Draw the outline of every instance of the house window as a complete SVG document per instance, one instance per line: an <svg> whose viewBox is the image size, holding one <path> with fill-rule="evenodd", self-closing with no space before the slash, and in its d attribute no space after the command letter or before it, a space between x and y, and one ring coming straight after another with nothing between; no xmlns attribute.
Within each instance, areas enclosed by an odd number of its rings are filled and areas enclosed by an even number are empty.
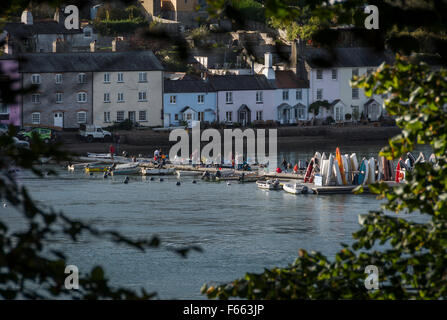
<svg viewBox="0 0 447 320"><path fill-rule="evenodd" d="M285 101L289 100L289 90L283 90L282 94L284 102Z"/></svg>
<svg viewBox="0 0 447 320"><path fill-rule="evenodd" d="M87 113L84 111L79 111L81 112L77 112L77 120L79 124L81 124L86 123L87 117Z"/></svg>
<svg viewBox="0 0 447 320"><path fill-rule="evenodd" d="M87 82L86 74L85 73L81 73L79 74L78 75L78 83L82 84Z"/></svg>
<svg viewBox="0 0 447 320"><path fill-rule="evenodd" d="M117 111L117 122L121 122L124 121L124 111Z"/></svg>
<svg viewBox="0 0 447 320"><path fill-rule="evenodd" d="M198 112L198 121L204 121L204 112Z"/></svg>
<svg viewBox="0 0 447 320"><path fill-rule="evenodd" d="M256 111L256 120L259 121L263 120L263 111Z"/></svg>
<svg viewBox="0 0 447 320"><path fill-rule="evenodd" d="M110 73L105 73L104 76L104 83L110 83Z"/></svg>
<svg viewBox="0 0 447 320"><path fill-rule="evenodd" d="M175 114L174 118L177 122L179 119L179 118L178 114Z"/></svg>
<svg viewBox="0 0 447 320"><path fill-rule="evenodd" d="M226 121L228 122L232 122L232 113L231 111L227 111L226 114Z"/></svg>
<svg viewBox="0 0 447 320"><path fill-rule="evenodd" d="M147 98L145 90L144 92L139 92L138 95L138 99L140 102L143 101L147 101Z"/></svg>
<svg viewBox="0 0 447 320"><path fill-rule="evenodd" d="M104 121L105 123L109 123L111 122L110 113L111 112L104 112Z"/></svg>
<svg viewBox="0 0 447 320"><path fill-rule="evenodd" d="M56 103L62 103L63 101L63 93L59 92L57 92L56 95Z"/></svg>
<svg viewBox="0 0 447 320"><path fill-rule="evenodd" d="M63 80L62 74L56 74L55 77L55 83L57 84L61 84L62 82L62 78Z"/></svg>
<svg viewBox="0 0 447 320"><path fill-rule="evenodd" d="M170 104L176 104L176 96L170 96Z"/></svg>
<svg viewBox="0 0 447 320"><path fill-rule="evenodd" d="M256 103L262 103L263 101L263 92L261 91L257 91L256 94Z"/></svg>
<svg viewBox="0 0 447 320"><path fill-rule="evenodd" d="M87 93L85 92L78 92L77 95L77 102L80 103L86 103L87 101Z"/></svg>
<svg viewBox="0 0 447 320"><path fill-rule="evenodd" d="M359 88L352 88L352 99L359 99Z"/></svg>
<svg viewBox="0 0 447 320"><path fill-rule="evenodd" d="M198 104L203 104L204 102L204 95L198 95Z"/></svg>
<svg viewBox="0 0 447 320"><path fill-rule="evenodd" d="M32 124L40 124L40 113L38 112L34 112L36 113L32 113Z"/></svg>
<svg viewBox="0 0 447 320"><path fill-rule="evenodd" d="M121 72L118 73L118 78L117 82L120 83L124 82L124 80L123 73Z"/></svg>
<svg viewBox="0 0 447 320"><path fill-rule="evenodd" d="M297 89L296 92L296 100L302 100L302 89Z"/></svg>
<svg viewBox="0 0 447 320"><path fill-rule="evenodd" d="M40 102L40 94L32 94L31 99L32 97L31 101L32 99L32 103L37 104L41 103Z"/></svg>
<svg viewBox="0 0 447 320"><path fill-rule="evenodd" d="M316 72L316 79L323 79L323 71L322 69L318 69Z"/></svg>
<svg viewBox="0 0 447 320"><path fill-rule="evenodd" d="M233 102L233 97L232 92L226 92L226 103L228 104L232 104Z"/></svg>
<svg viewBox="0 0 447 320"><path fill-rule="evenodd" d="M359 76L359 70L357 67L356 69L352 69L352 77L357 76Z"/></svg>
<svg viewBox="0 0 447 320"><path fill-rule="evenodd" d="M147 121L147 112L145 111L139 111L139 121Z"/></svg>
<svg viewBox="0 0 447 320"><path fill-rule="evenodd" d="M323 89L317 89L317 100L322 100L323 98Z"/></svg>
<svg viewBox="0 0 447 320"><path fill-rule="evenodd" d="M192 120L192 114L191 113L187 113L186 115L186 119L188 120Z"/></svg>
<svg viewBox="0 0 447 320"><path fill-rule="evenodd" d="M104 93L104 103L110 103L110 93Z"/></svg>
<svg viewBox="0 0 447 320"><path fill-rule="evenodd" d="M332 80L337 80L337 69L332 69Z"/></svg>
<svg viewBox="0 0 447 320"><path fill-rule="evenodd" d="M41 78L40 74L34 74L31 76L31 80L32 84L41 84Z"/></svg>
<svg viewBox="0 0 447 320"><path fill-rule="evenodd" d="M118 102L124 102L124 94L122 93L118 93L117 103Z"/></svg>
<svg viewBox="0 0 447 320"><path fill-rule="evenodd" d="M147 73L145 72L139 72L139 82L147 82Z"/></svg>

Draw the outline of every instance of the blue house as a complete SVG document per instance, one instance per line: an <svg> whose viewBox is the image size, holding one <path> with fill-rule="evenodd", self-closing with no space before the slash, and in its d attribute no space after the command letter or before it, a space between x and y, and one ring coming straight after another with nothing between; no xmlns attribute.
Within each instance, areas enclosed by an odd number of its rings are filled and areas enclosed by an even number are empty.
<svg viewBox="0 0 447 320"><path fill-rule="evenodd" d="M193 121L198 121L211 123L216 121L217 99L216 92L210 83L205 80L164 80L164 127L175 126L181 125L182 120L187 122L190 127Z"/></svg>

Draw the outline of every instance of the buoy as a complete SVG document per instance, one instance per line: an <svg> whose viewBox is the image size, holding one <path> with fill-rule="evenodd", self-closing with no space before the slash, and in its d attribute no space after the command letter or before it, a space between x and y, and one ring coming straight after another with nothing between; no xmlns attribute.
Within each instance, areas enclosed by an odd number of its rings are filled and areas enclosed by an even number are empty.
<svg viewBox="0 0 447 320"><path fill-rule="evenodd" d="M195 180L193 180L192 183L195 184L198 182Z"/></svg>
<svg viewBox="0 0 447 320"><path fill-rule="evenodd" d="M229 182L227 182L228 187L230 185L232 184Z"/></svg>
<svg viewBox="0 0 447 320"><path fill-rule="evenodd" d="M162 182L165 180L162 178L160 178L159 181Z"/></svg>
<svg viewBox="0 0 447 320"><path fill-rule="evenodd" d="M152 177L151 176L150 181L154 181L154 177Z"/></svg>
<svg viewBox="0 0 447 320"><path fill-rule="evenodd" d="M176 183L177 186L180 186L181 184L178 180Z"/></svg>
<svg viewBox="0 0 447 320"><path fill-rule="evenodd" d="M5 207L6 209L7 205L6 202L5 204L4 202L3 207Z"/></svg>
<svg viewBox="0 0 447 320"><path fill-rule="evenodd" d="M129 177L126 177L123 182L124 184L128 184L129 180Z"/></svg>
<svg viewBox="0 0 447 320"><path fill-rule="evenodd" d="M90 172L89 175L92 176L93 176L93 172Z"/></svg>
<svg viewBox="0 0 447 320"><path fill-rule="evenodd" d="M108 177L108 173L106 172L104 172L103 178L107 178Z"/></svg>

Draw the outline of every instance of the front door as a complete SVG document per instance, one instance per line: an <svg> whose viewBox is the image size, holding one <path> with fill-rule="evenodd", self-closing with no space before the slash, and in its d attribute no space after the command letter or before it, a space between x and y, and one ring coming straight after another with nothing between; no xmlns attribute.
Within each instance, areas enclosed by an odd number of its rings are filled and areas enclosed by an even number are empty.
<svg viewBox="0 0 447 320"><path fill-rule="evenodd" d="M63 125L63 113L61 112L55 112L54 115L54 126L57 127L61 127L62 129Z"/></svg>
<svg viewBox="0 0 447 320"><path fill-rule="evenodd" d="M165 113L164 116L164 127L169 127L170 125L170 114Z"/></svg>
<svg viewBox="0 0 447 320"><path fill-rule="evenodd" d="M246 116L246 112L245 111L241 111L240 114L240 122L241 122L243 126L245 126L247 122Z"/></svg>

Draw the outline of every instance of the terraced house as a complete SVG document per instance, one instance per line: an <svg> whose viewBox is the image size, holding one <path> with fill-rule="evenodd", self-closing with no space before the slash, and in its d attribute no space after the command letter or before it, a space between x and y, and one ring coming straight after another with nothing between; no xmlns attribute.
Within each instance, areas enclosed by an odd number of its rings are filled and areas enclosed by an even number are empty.
<svg viewBox="0 0 447 320"><path fill-rule="evenodd" d="M127 119L145 126L162 126L162 66L151 51L134 52L49 53L40 53L20 55L21 62L20 69L24 88L33 88L32 92L24 95L22 104L23 126L43 126L63 128L79 128L79 124L96 124L104 127L115 121L119 122Z"/></svg>

